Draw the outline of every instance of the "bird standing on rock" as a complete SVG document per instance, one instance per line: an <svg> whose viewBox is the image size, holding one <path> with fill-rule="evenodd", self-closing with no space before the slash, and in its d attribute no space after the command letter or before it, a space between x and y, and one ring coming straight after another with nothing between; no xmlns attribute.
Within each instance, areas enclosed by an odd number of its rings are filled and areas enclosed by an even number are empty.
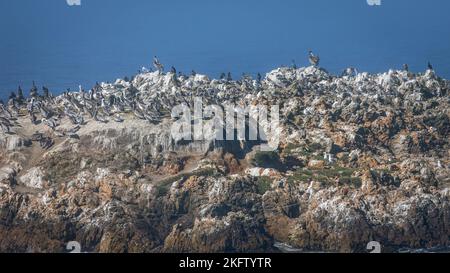
<svg viewBox="0 0 450 273"><path fill-rule="evenodd" d="M43 125L44 124L54 131L57 126L57 124L55 120L56 119L49 119L43 118L42 121Z"/></svg>
<svg viewBox="0 0 450 273"><path fill-rule="evenodd" d="M7 119L3 117L0 117L0 128L1 128L3 132L8 133L10 132L10 127L12 127L12 126L11 122Z"/></svg>
<svg viewBox="0 0 450 273"><path fill-rule="evenodd" d="M320 61L320 57L318 55L314 55L312 51L309 51L309 60L310 64L314 66L315 67L317 67L318 66Z"/></svg>
<svg viewBox="0 0 450 273"><path fill-rule="evenodd" d="M43 92L43 98L45 99L49 98L49 89L47 87L43 86L42 88Z"/></svg>
<svg viewBox="0 0 450 273"><path fill-rule="evenodd" d="M154 56L153 63L154 67L157 69L160 74L164 71L164 67L161 63L157 57L158 56Z"/></svg>
<svg viewBox="0 0 450 273"><path fill-rule="evenodd" d="M30 91L30 97L33 98L37 97L38 95L38 90L37 85L36 87L34 80L33 83L32 87Z"/></svg>

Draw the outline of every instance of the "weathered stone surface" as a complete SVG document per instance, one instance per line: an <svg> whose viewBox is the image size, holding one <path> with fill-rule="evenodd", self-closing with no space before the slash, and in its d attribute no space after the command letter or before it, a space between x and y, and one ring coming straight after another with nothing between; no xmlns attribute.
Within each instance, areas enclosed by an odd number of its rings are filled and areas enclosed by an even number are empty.
<svg viewBox="0 0 450 273"><path fill-rule="evenodd" d="M68 241L79 241L84 251L99 252L223 252L276 251L273 245L277 242L303 250L350 252L364 252L368 241L378 240L387 252L403 248L445 247L450 245L450 214L449 83L430 72L410 76L405 71L391 71L381 74L360 73L354 76L335 77L322 69L309 67L297 69L283 68L272 71L259 83L249 80L235 81L211 80L204 76L179 77L177 83L171 74L145 73L137 76L130 82L119 80L113 84L100 84L104 98L127 96L145 104L162 97L170 99L211 93L210 101L235 102L243 105L280 104L280 130L267 136L269 140L280 139L273 168L254 168L251 161L261 143L242 141L173 141L170 130L173 120L164 112L159 122L152 123L136 117L130 110L121 113L124 122L115 122L105 113L110 122L96 121L87 115L75 136L59 135L41 123L32 124L25 115L25 106L15 118L15 125L9 133L0 132L0 252L64 252ZM58 121L61 131L73 129L71 121L61 111ZM49 147L36 140L36 130L54 141ZM69 99L60 95L51 102L63 109ZM263 123L264 132L270 124Z"/></svg>

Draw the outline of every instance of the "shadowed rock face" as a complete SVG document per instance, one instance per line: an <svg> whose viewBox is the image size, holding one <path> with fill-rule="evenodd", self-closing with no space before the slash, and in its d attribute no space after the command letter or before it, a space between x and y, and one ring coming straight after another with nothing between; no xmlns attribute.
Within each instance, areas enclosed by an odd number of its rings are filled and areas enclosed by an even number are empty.
<svg viewBox="0 0 450 273"><path fill-rule="evenodd" d="M245 252L278 251L273 245L277 242L305 251L365 252L368 241L380 241L384 251L395 251L400 248L422 248L450 246L449 86L447 81L439 78L431 71L418 75L395 71L377 75L359 74L355 76L336 77L320 69L310 67L295 70L282 68L270 72L261 83L245 79L239 82L211 80L204 76L174 78L171 74L146 73L136 76L132 83L119 80L114 84L102 84L102 95L107 98L129 92L127 96L152 106L156 98L204 96L213 103L235 102L243 105L280 104L281 132L279 149L270 155L257 151L259 142L239 141L173 141L170 134L171 118L162 115L160 121L151 123L132 114L130 109L120 110L124 122L115 122L112 118L115 113L102 110L107 122L96 121L84 112L85 123L80 126L76 137L57 134L69 130L75 125L58 109L67 107L64 96L40 100L57 115L58 128L54 131L42 122L31 123L26 114L26 105L19 105L11 120L14 124L10 132L0 132L0 252L65 252L68 241L79 241L83 251L102 252ZM36 131L53 141L49 148L37 141ZM278 162L263 162L275 157ZM37 120L44 118L36 111Z"/></svg>

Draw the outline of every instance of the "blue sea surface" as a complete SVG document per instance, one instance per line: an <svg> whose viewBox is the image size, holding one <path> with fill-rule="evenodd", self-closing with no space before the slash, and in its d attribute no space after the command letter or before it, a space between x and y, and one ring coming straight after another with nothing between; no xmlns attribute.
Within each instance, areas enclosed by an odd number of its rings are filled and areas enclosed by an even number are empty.
<svg viewBox="0 0 450 273"><path fill-rule="evenodd" d="M117 78L135 74L143 66L150 67L153 56L157 54L168 70L172 66L187 74L192 70L217 78L222 72L231 71L234 77L240 77L242 73L263 74L283 65L291 65L293 59L299 67L308 65L306 55L310 49L321 55L321 66L336 74L348 66L356 67L359 71L382 72L392 68L400 68L406 62L412 71L424 71L429 60L441 77L450 78L450 0L381 0L382 6L369 6L366 0L348 0L344 1L326 0L232 0L222 1L200 0L107 0L81 0L81 6L68 6L65 0L15 0L11 1L0 1L0 98L4 98L20 85L27 93L33 81L39 86L46 85L55 95L67 89L77 90L79 84L88 89L98 81L113 81Z"/></svg>

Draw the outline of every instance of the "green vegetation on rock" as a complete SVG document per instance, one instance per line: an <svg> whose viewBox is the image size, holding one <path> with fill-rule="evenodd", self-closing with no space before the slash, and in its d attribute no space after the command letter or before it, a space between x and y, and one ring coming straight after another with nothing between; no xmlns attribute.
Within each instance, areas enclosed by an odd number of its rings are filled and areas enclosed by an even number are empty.
<svg viewBox="0 0 450 273"><path fill-rule="evenodd" d="M257 182L257 190L258 194L262 195L266 193L269 189L270 190L272 182L272 179L268 177L258 177Z"/></svg>

